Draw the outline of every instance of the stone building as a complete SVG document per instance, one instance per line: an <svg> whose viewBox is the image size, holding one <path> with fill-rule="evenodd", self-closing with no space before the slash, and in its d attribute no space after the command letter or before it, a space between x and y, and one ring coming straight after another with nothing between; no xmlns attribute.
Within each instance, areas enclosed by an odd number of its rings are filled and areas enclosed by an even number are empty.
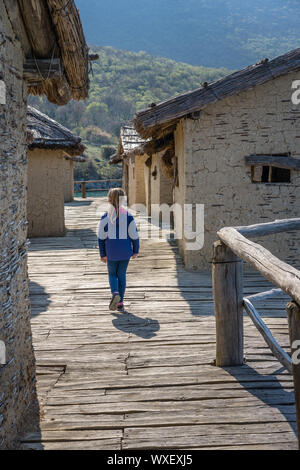
<svg viewBox="0 0 300 470"><path fill-rule="evenodd" d="M27 130L32 134L32 141L28 148L28 166L27 203L28 237L64 236L65 232L64 203L72 201L74 194L74 158L81 156L85 148L80 138L58 123L32 107L28 107L27 120Z"/></svg>
<svg viewBox="0 0 300 470"><path fill-rule="evenodd" d="M26 189L27 183L27 93L44 94L54 103L65 104L71 99L86 99L88 92L88 53L79 16L74 1L56 0L0 0L0 182L0 218L1 222L0 241L0 332L1 350L5 347L5 358L1 357L0 374L0 449L12 448L18 434L22 429L26 411L35 398L35 370L31 336L27 265ZM64 6L64 15L59 9Z"/></svg>
<svg viewBox="0 0 300 470"><path fill-rule="evenodd" d="M165 146L159 142L155 142L154 148L151 142L142 139L133 126L131 125L122 127L117 154L111 158L111 163L123 162L123 187L128 197L128 203L131 207L134 204L142 204L147 207L149 216L151 213L151 205L164 203L168 204L172 204L173 198L172 173L171 176L165 169L164 158L169 142Z"/></svg>
<svg viewBox="0 0 300 470"><path fill-rule="evenodd" d="M300 175L299 170L300 108L292 102L292 81L299 79L300 61L300 48L270 61L266 59L257 64L234 73L194 91L178 96L139 113L135 116L134 124L141 137L153 141L173 136L175 149L173 158L174 168L174 202L180 204L205 204L204 247L195 251L187 248L188 241L184 236L178 242L187 269L208 269L211 263L212 247L218 229L225 226L238 226L300 216ZM275 254L290 263L299 262L300 247L297 232L267 237L259 241ZM175 227L180 225L181 217L175 217Z"/></svg>

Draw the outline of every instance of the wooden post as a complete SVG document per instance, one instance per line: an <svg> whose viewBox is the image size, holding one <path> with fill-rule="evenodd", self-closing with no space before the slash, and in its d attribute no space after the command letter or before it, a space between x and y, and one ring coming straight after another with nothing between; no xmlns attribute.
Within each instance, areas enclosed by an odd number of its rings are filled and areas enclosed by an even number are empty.
<svg viewBox="0 0 300 470"><path fill-rule="evenodd" d="M297 416L298 434L299 448L300 450L300 384L300 352L296 352L297 350L300 351L300 306L295 302L290 302L287 306L287 313L289 328L289 332L291 347L293 372L294 384L295 397Z"/></svg>
<svg viewBox="0 0 300 470"><path fill-rule="evenodd" d="M214 243L213 268L213 287L216 323L216 365L219 367L242 365L244 360L243 351L243 270L242 261L224 244L220 241Z"/></svg>
<svg viewBox="0 0 300 470"><path fill-rule="evenodd" d="M81 185L82 194L82 198L86 198L86 182L83 182Z"/></svg>

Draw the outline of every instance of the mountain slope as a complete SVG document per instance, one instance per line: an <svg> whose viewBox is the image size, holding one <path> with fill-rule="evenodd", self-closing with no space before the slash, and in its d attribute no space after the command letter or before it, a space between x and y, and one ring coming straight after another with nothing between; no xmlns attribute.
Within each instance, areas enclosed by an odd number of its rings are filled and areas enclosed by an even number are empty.
<svg viewBox="0 0 300 470"><path fill-rule="evenodd" d="M156 58L144 52L136 53L117 50L111 47L94 47L93 52L99 53L99 60L93 63L93 73L91 77L91 87L89 97L85 102L77 102L73 101L64 107L58 107L38 97L30 97L30 103L70 129L81 134L83 138L87 138L90 130L93 135L97 134L97 141L104 141L109 144L108 134L119 136L120 126L132 118L136 110L144 108L153 102L159 102L184 92L200 87L203 82L216 80L230 71L226 69L216 69L193 66L162 58Z"/></svg>
<svg viewBox="0 0 300 470"><path fill-rule="evenodd" d="M110 47L97 47L92 49L99 54L99 60L93 64L93 75L91 75L91 88L89 98L84 102L71 102L66 106L60 107L51 104L45 99L38 97L29 97L29 103L59 122L83 138L85 144L89 144L88 151L92 161L77 165L76 177L86 179L97 179L97 175L108 177L120 177L120 172L108 165L108 160L112 151L112 147L117 145L121 125L131 120L136 110L147 107L151 102L159 102L192 89L199 88L204 81L213 81L229 72L225 69L210 69L202 67L197 67L163 58L156 58L143 52L136 53L117 50Z"/></svg>
<svg viewBox="0 0 300 470"><path fill-rule="evenodd" d="M300 46L299 32L300 28L300 0L153 0L113 0L77 0L88 41L92 44L112 46L133 51L145 50L153 55L167 57L192 64L213 67L226 67L234 69L249 65L264 57L273 57L289 50Z"/></svg>

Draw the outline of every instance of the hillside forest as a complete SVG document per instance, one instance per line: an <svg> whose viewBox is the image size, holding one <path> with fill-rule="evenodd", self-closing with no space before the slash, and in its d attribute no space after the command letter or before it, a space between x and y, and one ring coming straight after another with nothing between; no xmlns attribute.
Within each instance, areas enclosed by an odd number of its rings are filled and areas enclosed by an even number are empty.
<svg viewBox="0 0 300 470"><path fill-rule="evenodd" d="M116 148L120 133L121 126L130 121L136 111L147 107L150 103L159 102L184 92L200 87L203 82L216 80L229 72L224 68L218 69L193 66L168 59L154 57L144 52L129 52L108 47L93 47L91 52L99 54L99 60L93 63L93 70L91 76L91 88L89 98L83 102L72 101L67 106L59 107L50 103L45 99L40 97L29 97L30 104L68 128L76 134L81 136L87 147L86 153L88 157L87 163L76 164L75 179L96 179L119 178L122 174L119 166L109 164L109 158Z"/></svg>

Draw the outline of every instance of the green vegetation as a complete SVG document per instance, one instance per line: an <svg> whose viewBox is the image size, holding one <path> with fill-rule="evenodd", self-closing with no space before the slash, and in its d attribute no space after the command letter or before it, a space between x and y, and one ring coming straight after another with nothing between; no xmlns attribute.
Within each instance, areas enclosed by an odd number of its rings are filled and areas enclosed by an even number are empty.
<svg viewBox="0 0 300 470"><path fill-rule="evenodd" d="M88 160L84 163L75 163L75 180L87 180L110 179L118 179L122 178L122 171L120 165L110 165L107 150L108 146L101 146L103 147L95 146L90 144L86 144L87 146L86 154L88 155ZM115 148L113 151L115 152Z"/></svg>
<svg viewBox="0 0 300 470"><path fill-rule="evenodd" d="M96 47L92 50L100 55L99 60L93 64L93 74L91 78L91 88L89 98L84 102L77 102L73 101L64 107L58 107L49 103L46 99L37 97L30 97L30 104L34 106L74 132L75 134L80 135L87 146L88 163L76 165L76 179L120 178L121 173L120 167L107 163L112 152L112 147L117 147L121 126L131 120L136 111L146 107L153 102L157 103L181 93L200 87L204 81L212 81L221 77L229 72L225 69L210 69L176 62L169 59L157 58L143 52L136 53L117 50L110 47Z"/></svg>

